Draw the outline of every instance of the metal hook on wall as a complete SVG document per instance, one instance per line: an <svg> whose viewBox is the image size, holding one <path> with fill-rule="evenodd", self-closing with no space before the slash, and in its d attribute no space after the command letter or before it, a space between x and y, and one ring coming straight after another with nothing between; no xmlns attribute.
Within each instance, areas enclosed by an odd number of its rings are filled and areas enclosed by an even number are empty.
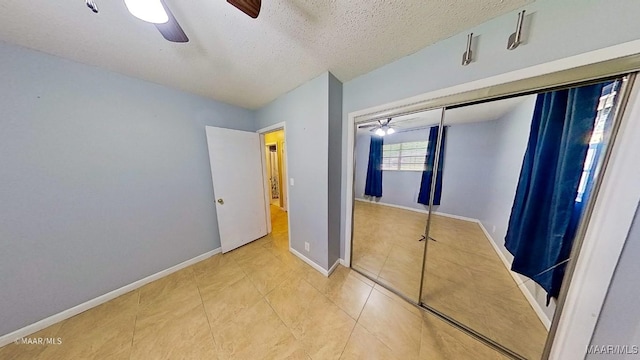
<svg viewBox="0 0 640 360"><path fill-rule="evenodd" d="M95 13L98 13L99 11L97 4L92 0L85 0L85 3L89 9Z"/></svg>
<svg viewBox="0 0 640 360"><path fill-rule="evenodd" d="M472 43L473 33L469 33L471 34L468 34L466 51L463 55L462 60L462 66L465 66L471 63L473 59L473 53L471 49L472 45Z"/></svg>
<svg viewBox="0 0 640 360"><path fill-rule="evenodd" d="M523 10L518 14L518 18L516 31L509 36L507 48L508 50L512 50L516 48L521 44L523 20L524 20L525 10Z"/></svg>

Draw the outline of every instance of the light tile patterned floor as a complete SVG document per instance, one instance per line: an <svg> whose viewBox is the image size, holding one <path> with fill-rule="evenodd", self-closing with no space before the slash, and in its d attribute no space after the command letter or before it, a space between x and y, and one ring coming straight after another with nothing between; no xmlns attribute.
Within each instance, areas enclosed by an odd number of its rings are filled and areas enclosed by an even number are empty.
<svg viewBox="0 0 640 360"><path fill-rule="evenodd" d="M430 235L435 241L428 242L426 266L422 301L488 337L530 359L540 359L547 335L546 329L518 287L477 223L434 215ZM424 232L427 220L427 214L358 201L355 204L354 221L353 266L381 282L418 301L424 242L417 241Z"/></svg>
<svg viewBox="0 0 640 360"><path fill-rule="evenodd" d="M273 207L274 229L272 234L225 255L217 255L43 330L30 337L61 337L62 345L9 345L0 349L0 359L358 359L505 359L501 355L436 318L420 310L347 268L339 267L328 279L290 253L288 247L286 214Z"/></svg>

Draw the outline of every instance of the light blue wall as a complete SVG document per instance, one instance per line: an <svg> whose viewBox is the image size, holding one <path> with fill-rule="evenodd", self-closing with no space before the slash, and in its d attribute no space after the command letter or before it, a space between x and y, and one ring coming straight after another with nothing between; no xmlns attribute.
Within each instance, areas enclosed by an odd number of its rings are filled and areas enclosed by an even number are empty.
<svg viewBox="0 0 640 360"><path fill-rule="evenodd" d="M514 51L507 51L506 46L507 38L514 28L518 10L499 17L442 41L350 81L344 83L343 124L343 169L346 169L347 113L440 89L567 57L640 38L640 22L636 19L640 10L640 1L630 0L615 1L599 0L538 0L526 7L528 27L525 32L526 42ZM469 31L477 35L476 61L465 67L459 65ZM346 178L352 175L343 170L343 216L346 212ZM344 250L344 221L342 244Z"/></svg>
<svg viewBox="0 0 640 360"><path fill-rule="evenodd" d="M623 345L636 346L636 350L640 352L640 324L638 320L640 316L640 307L638 307L638 299L640 299L640 288L638 284L638 274L640 274L640 261L637 260L640 253L640 208L637 209L634 221L622 252L621 257L617 266L592 339L590 344L599 346L608 345ZM628 360L637 359L640 355L631 353L622 355L608 354L597 354L587 355L586 360L598 360L613 359Z"/></svg>
<svg viewBox="0 0 640 360"><path fill-rule="evenodd" d="M294 185L289 187L289 206L291 247L324 268L328 270L328 214L329 198L328 173L329 115L329 73L324 74L304 84L257 111L256 116L258 129L282 122L286 122L288 177L294 179ZM304 242L310 242L310 252L305 251Z"/></svg>
<svg viewBox="0 0 640 360"><path fill-rule="evenodd" d="M482 190L488 188L490 181L490 169L494 167L497 148L495 136L501 124L497 120L462 124L448 126L444 152L443 181L441 205L434 207L434 211L477 219L485 213L488 206L488 194ZM427 206L417 203L420 187L422 173L414 171L383 171L383 196L376 201L421 210L428 210ZM356 198L364 198L364 191L368 161L370 134L360 133L356 139L355 194ZM428 139L429 129L425 128L402 132L385 137L385 144L389 144L412 141L423 141Z"/></svg>
<svg viewBox="0 0 640 360"><path fill-rule="evenodd" d="M446 125L448 126L445 146L441 205L434 207L434 211L443 213L456 215L475 219L479 219L489 205L487 195L484 190L489 184L489 178L491 170L495 165L494 160L496 153L496 143L495 134L500 125L497 120L474 123Z"/></svg>
<svg viewBox="0 0 640 360"><path fill-rule="evenodd" d="M340 257L340 240L341 236L340 231L341 217L341 180L342 168L341 164L342 150L342 101L343 97L342 84L336 77L330 73L328 74L329 86L329 99L328 137L328 224L329 228L328 233L328 266L332 266Z"/></svg>
<svg viewBox="0 0 640 360"><path fill-rule="evenodd" d="M204 127L209 125L248 130L254 129L254 112L11 45L0 43L0 260L0 336L216 248L220 247Z"/></svg>
<svg viewBox="0 0 640 360"><path fill-rule="evenodd" d="M375 201L389 204L402 206L421 210L425 210L429 207L417 203L422 173L418 171L383 171L383 196ZM368 162L371 132L368 131L364 132L360 132L356 138L355 153L355 197L361 199L365 198L364 194ZM385 136L384 143L389 144L416 141L423 141L428 140L429 129L425 128L398 132Z"/></svg>

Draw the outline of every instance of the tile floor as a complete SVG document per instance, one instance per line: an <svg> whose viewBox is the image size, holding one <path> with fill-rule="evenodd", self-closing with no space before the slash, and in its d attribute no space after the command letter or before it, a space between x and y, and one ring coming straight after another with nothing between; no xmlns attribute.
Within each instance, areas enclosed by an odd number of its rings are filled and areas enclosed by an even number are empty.
<svg viewBox="0 0 640 360"><path fill-rule="evenodd" d="M285 213L272 206L274 226L272 234L227 254L212 257L36 333L30 337L60 337L62 345L8 345L0 349L0 359L359 359L506 359L501 355L435 317L418 309L348 268L340 267L327 279L289 252Z"/></svg>
<svg viewBox="0 0 640 360"><path fill-rule="evenodd" d="M518 287L477 223L434 215L430 235L435 241L428 241L426 266L422 301L427 304L529 359L540 359L547 335L546 329ZM419 294L424 242L417 241L424 232L427 219L426 214L380 205L356 201L354 216L353 267L417 301Z"/></svg>

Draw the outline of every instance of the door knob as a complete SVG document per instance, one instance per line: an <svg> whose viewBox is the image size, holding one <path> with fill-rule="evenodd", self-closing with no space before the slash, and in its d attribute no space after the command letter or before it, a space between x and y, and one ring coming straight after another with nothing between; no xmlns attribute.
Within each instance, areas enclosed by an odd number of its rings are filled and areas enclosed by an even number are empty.
<svg viewBox="0 0 640 360"><path fill-rule="evenodd" d="M224 205L224 200L221 198L217 200L218 203L222 205Z"/></svg>

